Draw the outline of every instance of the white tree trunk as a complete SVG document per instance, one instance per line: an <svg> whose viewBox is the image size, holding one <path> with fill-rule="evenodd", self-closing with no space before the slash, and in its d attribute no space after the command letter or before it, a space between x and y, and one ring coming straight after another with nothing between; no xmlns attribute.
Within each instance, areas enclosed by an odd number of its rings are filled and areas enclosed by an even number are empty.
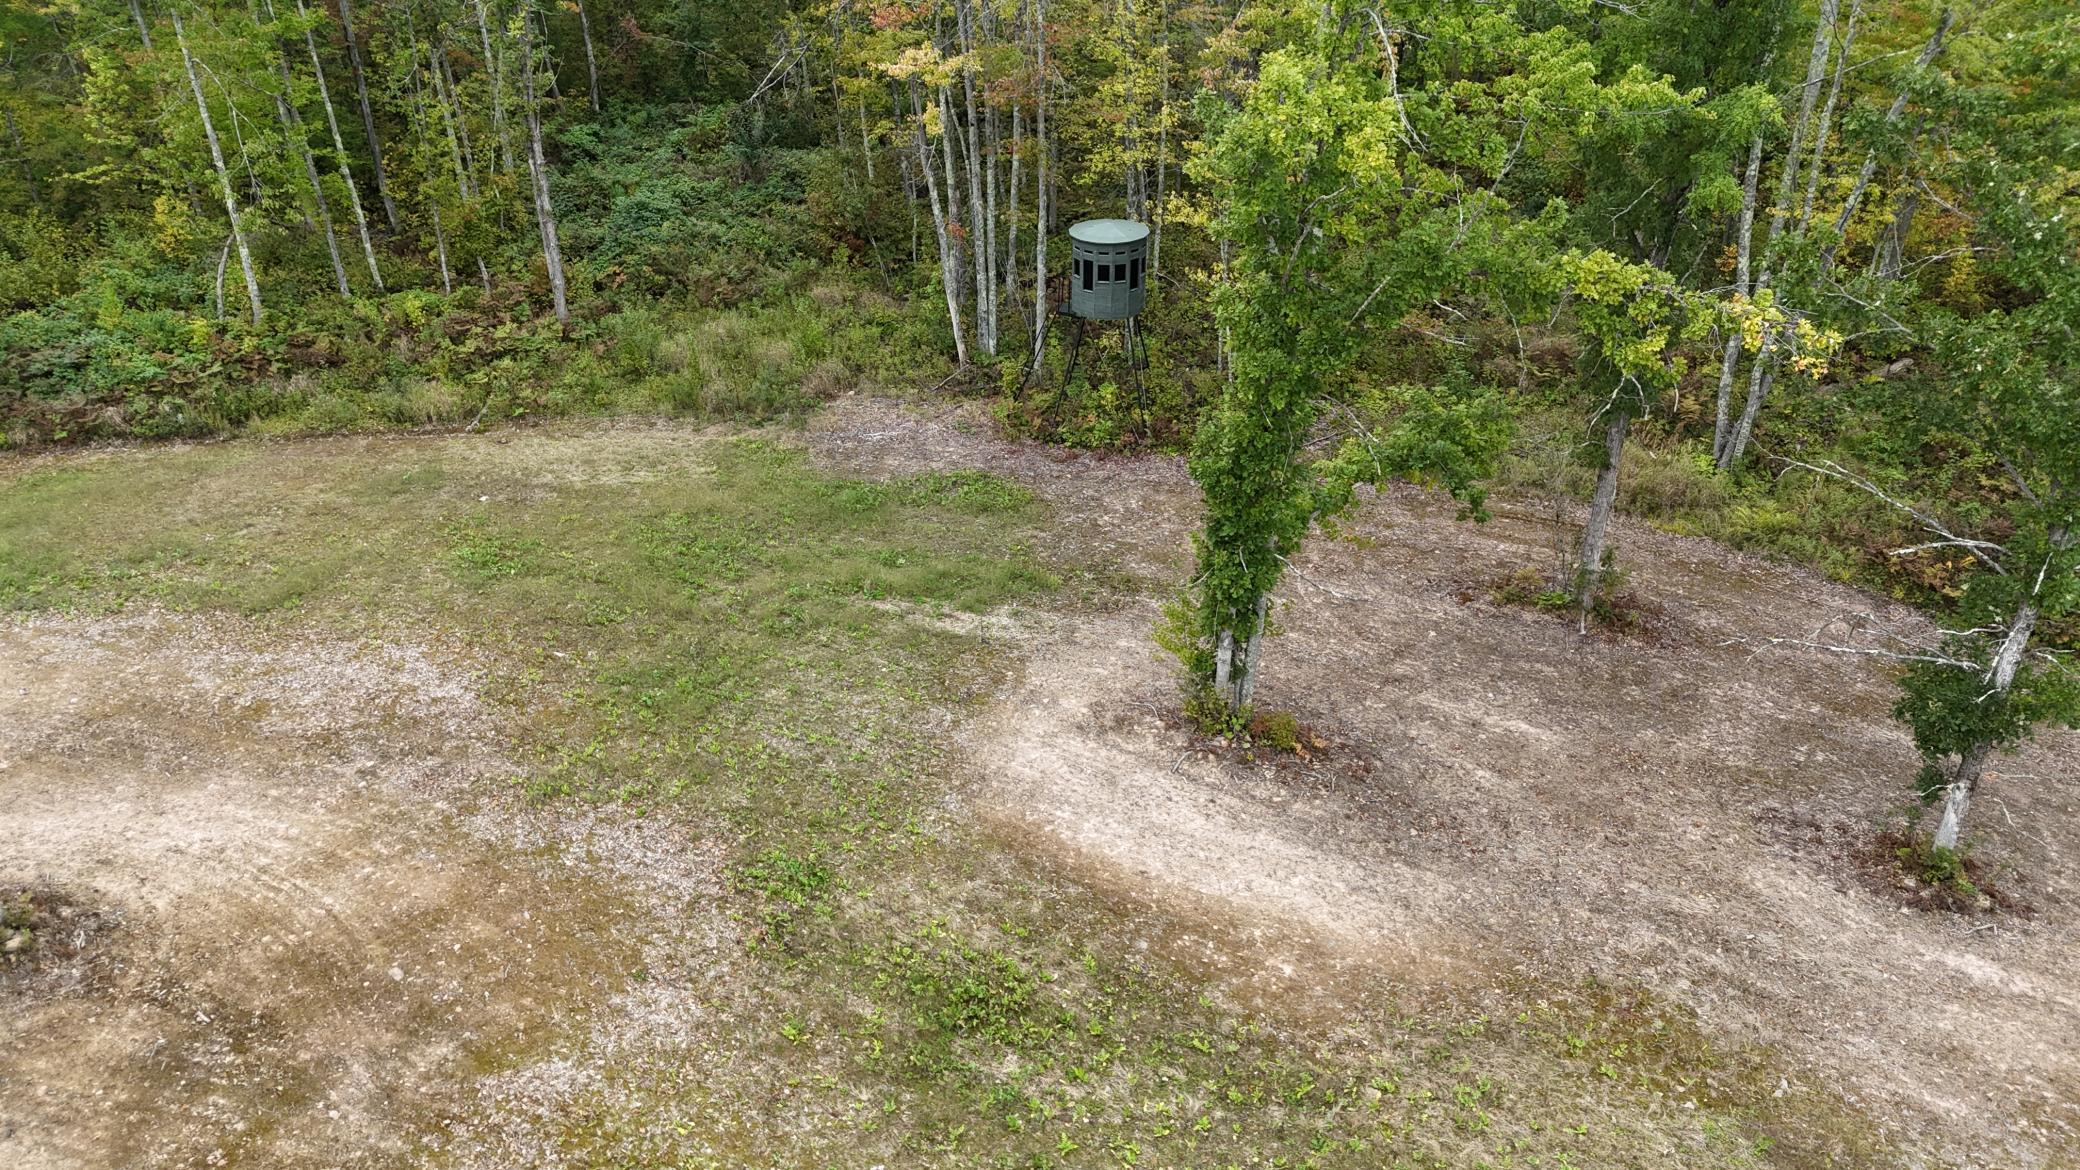
<svg viewBox="0 0 2080 1170"><path fill-rule="evenodd" d="M1014 102L1012 113L1012 139L1010 169L1007 191L1005 261L1001 278L1005 287L1010 291L1015 313L1022 288L1019 270L1019 218L1024 140L1023 131L1023 111L1021 105Z"/></svg>
<svg viewBox="0 0 2080 1170"><path fill-rule="evenodd" d="M919 166L925 180L940 259L943 289L951 323L958 365L964 367L969 363L962 320L958 286L959 270L948 220L940 199L921 100L913 80L911 87L913 122Z"/></svg>
<svg viewBox="0 0 2080 1170"><path fill-rule="evenodd" d="M190 83L226 210L232 239L238 254L248 294L252 321L258 324L262 315L262 301L235 194L194 60L185 41L185 34L177 8L170 10L185 71ZM218 295L220 317L222 299L221 290Z"/></svg>
<svg viewBox="0 0 2080 1170"><path fill-rule="evenodd" d="M442 220L437 199L429 201L432 225L435 237L438 263L444 294L452 294L453 288L450 266Z"/></svg>
<svg viewBox="0 0 2080 1170"><path fill-rule="evenodd" d="M436 27L433 42L428 45L428 57L436 104L440 109L451 152L451 161L456 173L459 193L465 201L474 197L473 175L475 164L461 110L446 63L444 52L439 48L440 34Z"/></svg>
<svg viewBox="0 0 2080 1170"><path fill-rule="evenodd" d="M1752 138L1743 180L1743 197L1737 232L1737 261L1735 291L1745 297L1751 292L1753 227L1757 205L1759 179L1763 145L1762 135L1758 133ZM1723 357L1717 393L1713 452L1715 459L1722 455L1729 435L1731 394L1739 358L1741 337L1736 329L1728 339Z"/></svg>
<svg viewBox="0 0 2080 1170"><path fill-rule="evenodd" d="M1964 752L1945 794L1943 808L1933 842L1936 847L1955 849L1970 801L1992 748L1992 744L1983 742L1974 745ZM2036 604L2032 601L2019 607L2004 636L1987 676L1987 698L2002 698L2011 689L2039 616Z"/></svg>
<svg viewBox="0 0 2080 1170"><path fill-rule="evenodd" d="M1033 320L1031 366L1037 371L1044 355L1044 344L1049 312L1047 289L1047 251L1049 200L1049 144L1047 136L1047 117L1049 81L1046 50L1045 0L1034 0L1033 28L1037 54L1036 143L1036 212Z"/></svg>
<svg viewBox="0 0 2080 1170"><path fill-rule="evenodd" d="M1166 187L1168 125L1169 121L1171 45L1168 36L1168 0L1159 0L1159 75L1157 112L1158 126L1156 157L1156 183L1151 228L1150 254L1148 262L1148 277L1151 281L1160 268L1160 261Z"/></svg>
<svg viewBox="0 0 2080 1170"><path fill-rule="evenodd" d="M1776 199L1773 205L1769 238L1773 243L1785 229L1792 214L1792 201L1807 140L1832 47L1833 31L1839 9L1839 0L1820 0L1819 16L1801 94L1799 111L1780 174Z"/></svg>
<svg viewBox="0 0 2080 1170"><path fill-rule="evenodd" d="M1901 199L1893 217L1878 245L1873 258L1872 270L1880 279L1897 280L1903 275L1905 264L1904 254L1906 245L1919 204L1919 191L1910 191Z"/></svg>
<svg viewBox="0 0 2080 1170"><path fill-rule="evenodd" d="M967 291L964 287L969 278L966 268L968 251L974 247L973 233L968 217L963 211L955 160L960 140L957 120L954 116L949 88L941 86L937 94L942 130L939 146L945 181L944 196L951 254L955 262L954 279L957 298L965 300Z"/></svg>
<svg viewBox="0 0 2080 1170"><path fill-rule="evenodd" d="M583 0L574 0L579 20L587 67L589 96L591 109L596 113L601 112L601 105L596 60L593 43L589 29L589 19Z"/></svg>
<svg viewBox="0 0 2080 1170"><path fill-rule="evenodd" d="M351 0L338 0L340 18L359 108L371 158L372 181L384 211L386 223L393 234L399 227L399 222L387 175L366 82L365 69L353 21Z"/></svg>
<svg viewBox="0 0 2080 1170"><path fill-rule="evenodd" d="M875 181L875 155L874 145L868 127L866 101L864 91L860 96L859 113L860 138L866 176L870 189Z"/></svg>
<svg viewBox="0 0 2080 1170"><path fill-rule="evenodd" d="M1834 226L1834 235L1821 257L1823 266L1831 266L1835 253L1869 186L1877 166L1877 153L1874 149L1868 152L1856 182L1838 214ZM1946 36L1954 20L1954 14L1946 7L1939 18L1936 28L1916 60L1916 69L1926 68L1942 50ZM1888 110L1884 124L1888 127L1896 124L1903 115L1909 96L1903 88Z"/></svg>
<svg viewBox="0 0 2080 1170"><path fill-rule="evenodd" d="M1253 607L1255 622L1246 639L1239 639L1234 630L1222 630L1216 638L1214 691L1231 716L1239 719L1248 712L1252 701L1270 598L1267 594L1257 597Z"/></svg>
<svg viewBox="0 0 2080 1170"><path fill-rule="evenodd" d="M554 312L560 324L569 326L569 314L565 276L561 263L560 248L551 198L548 163L545 156L533 66L534 51L527 13L523 12L520 45L528 137L528 156L534 203L542 247L552 293Z"/></svg>
<svg viewBox="0 0 2080 1170"><path fill-rule="evenodd" d="M1255 607L1255 626L1248 639L1242 654L1242 673L1236 683L1233 712L1239 715L1247 713L1253 702L1255 684L1259 675L1258 667L1264 638L1270 598L1268 594L1259 597Z"/></svg>
<svg viewBox="0 0 2080 1170"><path fill-rule="evenodd" d="M965 223L974 272L975 329L977 346L986 356L995 354L995 340L990 331L991 319L990 305L991 283L988 222L990 210L984 187L985 164L980 137L980 118L976 98L974 68L970 64L961 70L965 113L966 168L969 188L968 219ZM957 14L964 55L971 55L973 50L973 18L965 3L957 3ZM950 121L947 133L953 133Z"/></svg>
<svg viewBox="0 0 2080 1170"><path fill-rule="evenodd" d="M129 8L139 33L143 47L149 52L154 49L147 22L142 9L140 0L129 0Z"/></svg>
<svg viewBox="0 0 2080 1170"><path fill-rule="evenodd" d="M1833 117L1841 91L1863 1L1853 0L1840 48L1836 54L1828 96L1822 108L1807 167L1805 192L1797 223L1801 232L1810 223Z"/></svg>
<svg viewBox="0 0 2080 1170"><path fill-rule="evenodd" d="M1748 393L1741 415L1729 434L1718 464L1721 470L1729 470L1740 463L1751 440L1760 409L1773 383L1775 371L1774 359L1777 353L1777 336L1774 330L1766 330L1762 346L1751 366Z"/></svg>
<svg viewBox="0 0 2080 1170"><path fill-rule="evenodd" d="M505 117L503 99L504 79L499 57L494 51L489 28L490 24L486 0L474 0L484 58L484 68L491 95L493 132L498 141L499 156L509 174L514 168L511 141Z"/></svg>
<svg viewBox="0 0 2080 1170"><path fill-rule="evenodd" d="M289 95L293 94L293 82L287 46L282 43L276 56L277 71L284 89L276 99L278 116L301 158L318 216L318 228L322 232L338 290L343 298L351 297L351 289L338 247L327 199L322 188L322 181L301 118L289 100ZM268 0L267 9L270 22L275 18L272 2Z"/></svg>
<svg viewBox="0 0 2080 1170"><path fill-rule="evenodd" d="M214 271L213 294L214 318L220 321L225 318L225 281L229 255L232 248L233 240L231 236L227 235Z"/></svg>
<svg viewBox="0 0 2080 1170"><path fill-rule="evenodd" d="M365 258L374 286L379 294L385 290L364 211L348 160L313 31L306 25L306 43L334 147L338 171L350 197L350 204ZM308 12L303 0L297 0L298 14L308 19Z"/></svg>

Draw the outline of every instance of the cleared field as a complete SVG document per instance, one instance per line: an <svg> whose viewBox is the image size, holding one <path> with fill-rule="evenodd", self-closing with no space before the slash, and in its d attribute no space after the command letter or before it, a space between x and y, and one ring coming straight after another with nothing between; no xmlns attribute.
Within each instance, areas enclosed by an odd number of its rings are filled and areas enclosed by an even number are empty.
<svg viewBox="0 0 2080 1170"><path fill-rule="evenodd" d="M1737 642L1863 599L1803 574L1646 531L1625 532L1637 587L1662 607L1645 639L1583 641L1563 624L1486 603L1481 582L1540 558L1549 535L1528 515L1473 529L1415 492L1368 504L1353 542L1317 544L1287 588L1264 703L1296 713L1321 741L1308 760L1218 752L1173 724L1170 676L1147 639L1159 601L1183 572L1195 497L1174 462L1085 458L992 440L979 419L847 399L798 434L619 424L494 433L97 451L0 467L0 885L42 898L49 947L0 975L0 1161L21 1166L1720 1166L2059 1165L2080 1149L2080 974L2073 959L2074 737L2045 740L2011 768L2064 781L1991 788L2034 832L1988 831L2034 913L1971 920L1910 910L1863 880L1852 855L1896 806L1913 753L1884 717L1886 679L1869 663L1757 655Z"/></svg>

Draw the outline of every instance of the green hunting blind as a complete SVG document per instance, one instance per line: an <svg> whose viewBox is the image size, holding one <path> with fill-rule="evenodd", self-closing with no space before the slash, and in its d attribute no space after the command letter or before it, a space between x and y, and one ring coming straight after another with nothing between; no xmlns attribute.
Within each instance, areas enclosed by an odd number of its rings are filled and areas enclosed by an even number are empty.
<svg viewBox="0 0 2080 1170"><path fill-rule="evenodd" d="M1147 349L1137 320L1147 302L1147 288L1154 275L1149 271L1150 228L1145 224L1125 219L1097 219L1078 222L1070 226L1071 256L1066 298L1052 291L1061 285L1050 280L1050 307L1073 322L1068 343L1068 362L1061 382L1065 393L1072 382L1091 325L1117 322L1120 333L1119 356L1124 359L1124 379L1130 388L1140 416L1138 431L1145 436L1148 424L1147 391L1140 374L1147 368ZM1036 348L1034 371L1042 351ZM1108 347L1100 346L1101 360Z"/></svg>
<svg viewBox="0 0 2080 1170"><path fill-rule="evenodd" d="M1077 222L1069 228L1072 261L1068 315L1085 320L1126 321L1141 313L1146 303L1147 264L1150 230L1146 225L1131 220L1101 219Z"/></svg>

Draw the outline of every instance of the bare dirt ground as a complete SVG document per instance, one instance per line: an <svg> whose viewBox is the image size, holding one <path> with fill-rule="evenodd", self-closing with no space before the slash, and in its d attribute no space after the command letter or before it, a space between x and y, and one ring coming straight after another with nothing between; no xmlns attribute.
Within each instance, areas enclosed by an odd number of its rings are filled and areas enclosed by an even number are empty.
<svg viewBox="0 0 2080 1170"><path fill-rule="evenodd" d="M111 619L46 618L0 624L0 877L68 899L84 924L49 961L0 975L0 1164L21 1170L239 1165L328 1168L414 1164L448 1146L459 1164L513 1165L565 1096L598 1077L602 1035L630 1032L657 992L625 993L628 972L642 965L670 972L654 943L668 917L675 947L700 934L715 887L715 853L677 830L563 810L552 817L518 806L499 784L509 772L472 663L442 647L359 644L253 628L235 620L152 614Z"/></svg>
<svg viewBox="0 0 2080 1170"><path fill-rule="evenodd" d="M1895 692L1882 663L1757 646L1757 639L1804 635L1833 612L1912 618L1813 574L1625 523L1620 548L1636 589L1659 609L1643 635L1581 637L1569 622L1487 601L1487 582L1520 567L1550 564L1551 523L1513 508L1482 527L1455 521L1448 501L1400 490L1365 505L1345 541L1314 540L1284 587L1259 705L1296 712L1331 743L1315 762L1248 762L1212 752L1175 722L1172 672L1149 641L1157 607L1143 603L1060 630L1032 650L1024 683L971 736L972 812L1010 847L1061 860L1092 880L1192 915L1253 926L1266 943L1243 978L1318 997L1345 969L1386 967L1407 980L1476 984L1516 976L1639 984L1690 1008L1713 1034L1781 1049L1811 1086L1841 1094L1904 1145L1951 1165L2070 1167L2080 1144L2080 735L2055 733L2005 763L1984 790L1976 829L2034 914L1970 917L1905 909L1852 858L1903 806L1918 757L1887 713ZM872 474L979 466L1021 478L1062 508L1078 538L1135 569L1176 575L1186 564L1194 495L1177 462L1073 456L995 440L977 415L957 410L914 420L888 404L847 399L818 419L811 441L831 466Z"/></svg>
<svg viewBox="0 0 2080 1170"><path fill-rule="evenodd" d="M1548 525L1511 509L1483 528L1458 523L1437 499L1411 490L1367 503L1348 542L1314 541L1285 589L1260 701L1313 723L1330 746L1308 763L1219 755L1175 724L1171 673L1149 643L1153 602L1011 626L1027 658L1023 679L966 729L964 818L1003 844L1188 924L1244 991L1334 1005L1349 973L1388 970L1410 987L1477 988L1512 979L1636 983L1693 1010L1712 1035L1779 1048L1798 1070L1786 1091L1840 1091L1902 1141L1952 1165L2058 1168L2080 1160L2080 736L2047 736L1989 782L1977 828L2034 914L1967 917L1905 910L1849 857L1900 806L1915 757L1885 713L1893 690L1876 664L1728 643L1805 629L1870 599L1806 573L1627 524L1619 532L1636 588L1661 608L1646 637L1586 637L1548 616L1489 604L1485 580L1547 557ZM560 804L535 812L511 795L505 731L481 700L485 665L440 642L363 642L225 619L145 613L0 622L0 884L48 888L80 910L57 959L0 976L0 1166L58 1170L143 1167L557 1166L596 1102L629 1089L623 1068L690 1077L742 1056L729 1033L729 986L748 978L730 924L718 917L719 842L691 829ZM806 439L820 465L866 475L977 467L1019 478L1058 508L1056 535L1154 588L1181 577L1197 498L1178 461L1089 456L999 440L974 408L919 412L853 397L817 416ZM699 472L691 427L604 425L423 441L480 452L514 492L576 461L605 473ZM747 1133L813 1128L782 1100L713 1101Z"/></svg>

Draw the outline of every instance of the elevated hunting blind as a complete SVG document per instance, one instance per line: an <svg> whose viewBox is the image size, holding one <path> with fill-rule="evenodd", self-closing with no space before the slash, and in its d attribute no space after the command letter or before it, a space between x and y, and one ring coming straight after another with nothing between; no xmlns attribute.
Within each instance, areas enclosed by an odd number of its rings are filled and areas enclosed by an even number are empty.
<svg viewBox="0 0 2080 1170"><path fill-rule="evenodd" d="M1050 291L1050 306L1073 321L1067 363L1062 382L1065 391L1072 384L1084 342L1092 323L1118 322L1120 329L1119 353L1124 359L1125 381L1130 385L1141 420L1138 431L1147 433L1147 393L1140 374L1147 366L1147 350L1138 322L1147 300L1150 229L1146 224L1124 219L1096 219L1077 222L1070 226L1071 260L1066 301ZM1035 370L1043 349L1036 348ZM1054 279L1050 281L1050 290L1061 287ZM1109 347L1100 346L1101 359Z"/></svg>
<svg viewBox="0 0 2080 1170"><path fill-rule="evenodd" d="M1086 320L1125 321L1141 313L1146 303L1146 271L1150 232L1148 226L1131 220L1101 219L1077 222L1070 227L1071 257L1069 315Z"/></svg>

